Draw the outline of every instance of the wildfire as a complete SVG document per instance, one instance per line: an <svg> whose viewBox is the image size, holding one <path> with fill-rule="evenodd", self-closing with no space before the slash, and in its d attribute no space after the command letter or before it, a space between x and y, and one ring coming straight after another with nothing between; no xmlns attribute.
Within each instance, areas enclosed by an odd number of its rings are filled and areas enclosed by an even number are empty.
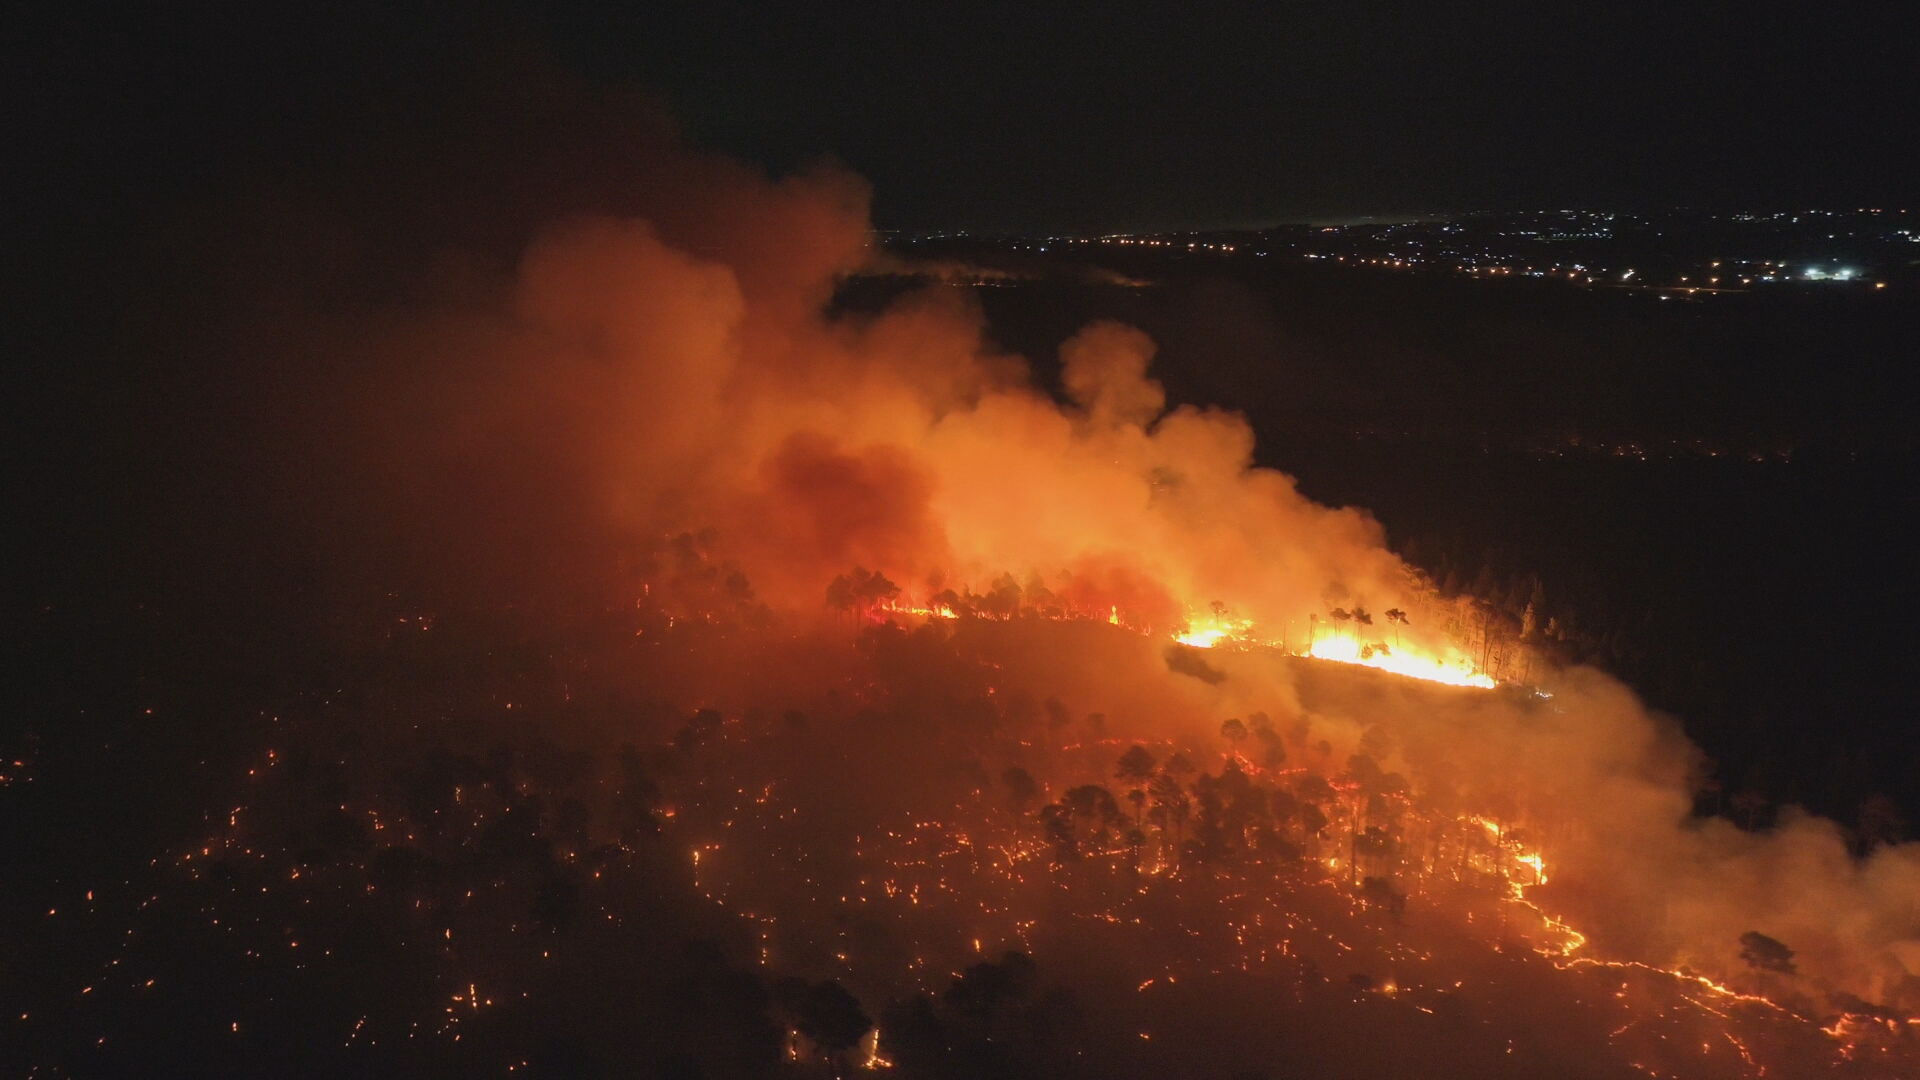
<svg viewBox="0 0 1920 1080"><path fill-rule="evenodd" d="M1371 649L1350 638L1326 637L1315 641L1306 655L1314 658L1365 666L1408 677L1457 686L1481 688L1492 688L1497 684L1489 675L1474 670L1464 661L1452 663L1408 650Z"/></svg>
<svg viewBox="0 0 1920 1080"><path fill-rule="evenodd" d="M877 606L876 611L892 614L911 615L926 618L956 619L959 615L953 608L945 605L916 605L889 601Z"/></svg>
<svg viewBox="0 0 1920 1080"><path fill-rule="evenodd" d="M1187 630L1175 638L1179 643L1198 648L1212 648L1224 641L1252 641L1252 620L1230 620L1220 616L1205 616L1189 615Z"/></svg>
<svg viewBox="0 0 1920 1080"><path fill-rule="evenodd" d="M1370 667L1402 676L1451 685L1490 689L1497 684L1491 676L1477 670L1465 659L1449 661L1425 653L1410 645L1397 648L1364 644L1355 638L1332 635L1317 637L1303 654L1288 648L1285 641L1263 640L1254 634L1252 621L1216 615L1190 615L1186 630L1174 638L1182 644L1198 648L1212 648L1225 643L1239 643L1263 646L1313 658Z"/></svg>
<svg viewBox="0 0 1920 1080"><path fill-rule="evenodd" d="M1184 627L1171 637L1175 642L1198 649L1237 645L1274 649L1293 655L1363 666L1401 676L1449 685L1484 689L1496 687L1496 680L1463 657L1447 660L1410 644L1391 648L1383 642L1367 644L1350 637L1331 635L1317 637L1304 652L1284 641L1259 636L1251 619L1212 615L1190 614ZM962 616L952 605L935 602L915 602L901 598L881 601L869 609L874 617L895 616L954 620ZM1124 619L1117 605L1111 605L1104 621L1114 626L1139 629Z"/></svg>
<svg viewBox="0 0 1920 1080"><path fill-rule="evenodd" d="M1555 842L1522 813L1445 808L1353 766L1347 773L1259 766L1235 748L1219 776L1153 770L1153 760L1116 774L1117 742L1074 731L1025 732L1023 759L1041 772L1035 801L1058 797L1058 813L1009 806L997 788L933 787L873 822L846 820L833 835L848 843L845 876L823 876L818 868L822 791L770 777L790 762L791 735L729 719L700 776L670 776L653 807L658 829L691 864L698 895L752 927L760 965L778 974L787 957L818 950L851 971L886 971L868 944L844 935L824 912L857 912L920 949L901 977L961 980L963 967L993 964L994 942L1050 960L1061 940L1109 941L1155 1009L1181 1007L1165 988L1234 971L1306 1004L1361 992L1400 1009L1438 1016L1457 995L1501 1001L1512 989L1488 973L1511 962L1560 971L1577 1007L1621 1058L1654 1076L1759 1076L1819 1054L1869 1064L1906 1062L1917 1019L1872 1006L1820 1016L1724 970L1700 971L1616 955L1564 919L1542 886L1562 873ZM465 1046L498 1023L492 1007L530 996L505 988L543 974L483 958L487 938L432 922L435 955L488 964L449 971L422 1032ZM455 786L438 843L465 848L498 815L498 800L528 793L530 777ZM626 921L619 882L648 871L619 843L580 877L582 902L611 929ZM840 1067L872 1074L910 1061L912 1031L870 1029L837 1052ZM225 829L197 843L178 865L200 883L202 862L222 851L245 851L266 810L251 804L226 808ZM262 853L258 881L300 898L331 896L352 867L273 866ZM1312 657L1259 639L1251 623L1218 613L1182 628L1177 640L1196 647L1256 647ZM868 614L972 619L969 609L904 597L867 609ZM1171 768L1184 741L1167 736L1134 747ZM788 1060L811 1060L827 1051L789 1026ZM295 971L325 949L325 935L301 933ZM269 782L289 756L274 751L258 765L255 783ZM364 1019L341 1039L356 1051L375 1042ZM389 828L409 832L405 806L378 807ZM445 909L453 922L492 890L478 890ZM223 903L258 903L252 878ZM1090 604L1074 617L1092 623L1112 617ZM1159 1028L1142 1045L1178 1044ZM1260 805L1301 808L1268 818ZM583 860L568 846L556 866ZM541 968L561 953L539 950Z"/></svg>

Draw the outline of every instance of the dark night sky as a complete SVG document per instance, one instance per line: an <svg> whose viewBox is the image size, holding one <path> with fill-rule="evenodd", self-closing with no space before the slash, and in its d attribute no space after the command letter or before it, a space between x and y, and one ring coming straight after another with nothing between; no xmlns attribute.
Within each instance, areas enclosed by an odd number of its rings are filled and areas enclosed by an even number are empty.
<svg viewBox="0 0 1920 1080"><path fill-rule="evenodd" d="M1914 117L1911 37L1890 4L1849 16L1812 4L1772 18L1752 6L1717 14L1678 5L1561 4L1490 5L1301 3L1165 7L1137 19L1091 8L1078 15L1034 14L1025 6L967 5L965 18L910 13L878 18L838 18L801 4L779 19L755 15L751 5L701 5L708 15L662 28L614 17L557 20L563 46L593 73L643 75L672 94L695 130L732 149L775 158L829 147L876 181L883 225L1133 226L1160 223L1254 223L1302 215L1562 204L1841 202L1890 197L1913 187L1898 167Z"/></svg>
<svg viewBox="0 0 1920 1080"><path fill-rule="evenodd" d="M1555 205L1896 205L1914 186L1900 159L1911 141L1916 104L1911 7L1902 4L1757 6L1575 4L1397 5L1395 11L1347 3L1161 6L1152 10L1093 6L672 3L567 3L474 15L463 5L348 15L70 11L22 27L19 89L33 190L65 200L162 200L355 152L360 134L519 50L598 87L646 86L663 95L698 140L779 168L824 151L874 180L880 225L906 228L1106 228L1253 224L1320 216Z"/></svg>

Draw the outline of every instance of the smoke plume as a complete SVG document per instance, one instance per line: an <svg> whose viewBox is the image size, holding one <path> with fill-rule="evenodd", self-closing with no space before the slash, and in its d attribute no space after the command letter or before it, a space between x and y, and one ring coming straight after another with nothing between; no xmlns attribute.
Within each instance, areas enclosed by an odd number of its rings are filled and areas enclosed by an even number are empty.
<svg viewBox="0 0 1920 1080"><path fill-rule="evenodd" d="M1195 739L1255 710L1307 733L1294 754L1331 773L1364 747L1425 797L1526 825L1554 871L1531 899L1570 920L1602 955L1737 977L1741 934L1756 930L1793 947L1805 985L1920 1010L1920 845L1888 846L1856 859L1836 823L1793 812L1765 833L1690 814L1700 754L1621 684L1597 670L1531 670L1539 691L1447 689L1377 679L1303 689L1289 667L1227 649L1169 668L1163 641L1210 618L1299 652L1319 633L1358 635L1332 614L1407 612L1393 647L1455 663L1478 663L1463 635L1472 606L1440 597L1387 546L1382 528L1362 510L1316 505L1284 473L1256 465L1253 429L1231 410L1170 403L1152 374L1154 342L1126 325L1094 323L1060 346L1061 384L1039 385L1023 360L997 350L966 291L936 283L868 311L835 307L838 286L878 260L863 182L831 164L776 178L681 147L655 129L614 155L622 183L558 220L529 220L516 253L503 265L457 249L440 253L404 291L297 319L310 369L283 387L268 442L301 467L280 494L327 557L376 576L417 572L440 588L520 595L541 582L583 583L610 600L637 584L632 555L689 533L777 619L830 625L829 589L856 568L885 576L901 609L1017 588L1024 610L1119 625L1157 644L1094 657L1043 645L1024 668L1010 661L1004 691L1101 713L1121 736ZM715 672L752 657L709 657ZM701 693L725 695L717 673Z"/></svg>

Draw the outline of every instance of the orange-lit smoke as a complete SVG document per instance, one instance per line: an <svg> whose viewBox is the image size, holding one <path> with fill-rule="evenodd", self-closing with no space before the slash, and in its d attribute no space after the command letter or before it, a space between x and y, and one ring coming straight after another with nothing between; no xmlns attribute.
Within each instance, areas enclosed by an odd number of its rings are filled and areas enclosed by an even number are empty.
<svg viewBox="0 0 1920 1080"><path fill-rule="evenodd" d="M1058 394L987 342L980 313L962 291L934 285L868 315L824 316L838 283L875 259L863 183L831 168L773 181L733 165L677 151L653 164L639 214L567 220L542 231L504 285L382 333L367 353L412 374L378 381L379 399L361 413L380 432L403 490L457 498L462 481L504 461L525 472L520 506L503 508L476 494L464 514L440 521L450 548L477 530L497 543L550 544L559 559L604 559L605 551L565 547L574 531L488 530L495 516L538 516L554 505L634 540L709 528L716 556L737 565L761 601L796 617L820 614L830 581L857 566L883 573L901 588L903 606L926 608L943 591L986 593L1007 574L1030 595L1044 591L1062 611L1204 645L1239 637L1356 661L1377 641L1466 681L1474 666L1456 631L1462 609L1427 590L1364 511L1314 504L1283 473L1253 465L1254 433L1238 413L1168 403L1150 373L1154 343L1129 326L1097 322L1064 343ZM1500 801L1535 826L1555 873L1550 887L1595 939L1651 961L1733 968L1739 934L1758 929L1799 949L1808 978L1876 1000L1913 999L1920 966L1920 846L1890 847L1857 862L1832 823L1801 816L1762 836L1688 818L1694 750L1612 679L1584 669L1542 676L1554 696L1457 691L1442 704L1393 692L1302 707L1281 674L1228 654L1215 688L1164 670L1104 674L1115 686L1178 685L1139 700L1185 702L1177 722L1193 729L1254 708L1301 711L1344 749L1376 725L1393 737L1390 761L1419 787L1457 786L1464 801ZM1334 619L1334 610L1373 612L1375 624ZM1091 677L1067 664L1058 676L1085 684ZM1396 628L1380 616L1392 608L1409 614Z"/></svg>
<svg viewBox="0 0 1920 1080"><path fill-rule="evenodd" d="M882 572L914 598L948 589L985 591L1002 575L1045 588L1087 614L1118 607L1126 623L1171 634L1218 600L1269 638L1306 646L1314 616L1329 636L1341 633L1324 615L1334 607L1419 609L1423 615L1400 633L1404 646L1442 650L1445 609L1417 588L1365 513L1316 505L1300 496L1288 476L1252 466L1253 433L1238 414L1183 406L1169 410L1148 369L1155 346L1140 332L1111 322L1089 326L1062 346L1064 402L1029 380L1023 364L986 346L977 313L962 293L937 288L911 296L875 316L826 321L818 313L839 279L870 257L860 185L845 176L818 174L797 182L749 183L711 198L753 206L697 216L727 229L671 238L647 221L588 220L551 230L528 251L512 289L510 357L496 363L514 383L509 407L544 401L557 409L551 427L583 440L603 505L638 530L711 526L763 597L785 608L815 610L831 577L857 565ZM1384 625L1360 632L1346 633L1358 648L1390 636Z"/></svg>

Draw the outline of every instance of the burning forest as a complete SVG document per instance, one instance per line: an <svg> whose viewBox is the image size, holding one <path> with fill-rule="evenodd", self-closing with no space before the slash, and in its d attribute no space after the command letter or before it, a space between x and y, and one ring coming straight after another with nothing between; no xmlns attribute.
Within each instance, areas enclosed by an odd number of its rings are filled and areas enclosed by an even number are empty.
<svg viewBox="0 0 1920 1080"><path fill-rule="evenodd" d="M246 390L274 420L249 435L274 465L251 493L315 565L329 645L300 682L259 691L232 767L188 778L203 826L128 869L73 882L15 929L4 1058L15 1076L130 1075L159 1060L188 1075L1528 1077L1901 1077L1920 1073L1920 845L1856 845L1836 823L1790 810L1763 832L1692 812L1702 755L1609 674L1564 663L1532 616L1438 590L1363 509L1318 505L1255 458L1251 424L1229 409L1168 402L1145 334L1111 321L1085 326L1049 358L1007 355L963 290L935 284L866 307L842 303L843 284L880 264L861 181L829 166L777 178L678 146L661 125L627 141L617 199L532 219L510 264L438 255L376 300L320 304L298 268L227 334L265 348ZM24 748L0 783L17 792L43 767Z"/></svg>

